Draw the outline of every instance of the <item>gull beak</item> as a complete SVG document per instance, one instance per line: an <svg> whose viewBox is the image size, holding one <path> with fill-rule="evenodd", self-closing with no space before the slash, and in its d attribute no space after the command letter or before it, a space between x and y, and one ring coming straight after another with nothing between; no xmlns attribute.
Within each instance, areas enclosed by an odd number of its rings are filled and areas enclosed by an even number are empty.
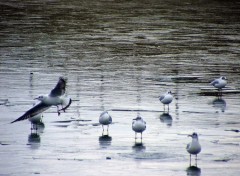
<svg viewBox="0 0 240 176"><path fill-rule="evenodd" d="M188 137L192 137L192 135L188 135Z"/></svg>

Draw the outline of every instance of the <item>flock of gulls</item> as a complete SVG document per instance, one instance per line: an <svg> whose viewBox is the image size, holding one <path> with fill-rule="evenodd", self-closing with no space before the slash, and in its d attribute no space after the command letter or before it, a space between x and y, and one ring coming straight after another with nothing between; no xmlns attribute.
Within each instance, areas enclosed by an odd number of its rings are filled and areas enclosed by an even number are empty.
<svg viewBox="0 0 240 176"><path fill-rule="evenodd" d="M22 120L29 119L32 125L32 129L36 128L34 124L42 123L42 113L48 109L52 106L56 106L58 115L60 115L63 110L64 113L66 109L71 105L72 101L65 93L66 91L66 78L60 77L57 84L51 91L48 95L42 95L34 99L39 100L39 103L35 105L21 116L15 120L10 123L14 123ZM198 139L198 134L194 131L192 135L187 135L192 138L192 141L187 145L186 149L190 156L190 166L191 164L191 155L195 155L195 160L197 165L197 156L201 151L201 146ZM137 116L132 122L132 129L135 133L135 142L137 138L137 133L141 133L141 144L142 142L142 134L146 129L146 123L141 116ZM105 130L104 126L107 126L107 135L108 133L109 126L112 122L112 118L108 112L106 110L100 114L99 118L99 122L102 126L103 130L102 136ZM220 78L213 80L210 84L219 90L219 95L222 95L222 89L227 85L227 81L226 77L220 77ZM169 104L172 102L173 98L171 91L167 91L165 94L159 97L160 102L164 105L164 112L165 110L165 105L167 105L169 110ZM61 108L58 107L61 106Z"/></svg>

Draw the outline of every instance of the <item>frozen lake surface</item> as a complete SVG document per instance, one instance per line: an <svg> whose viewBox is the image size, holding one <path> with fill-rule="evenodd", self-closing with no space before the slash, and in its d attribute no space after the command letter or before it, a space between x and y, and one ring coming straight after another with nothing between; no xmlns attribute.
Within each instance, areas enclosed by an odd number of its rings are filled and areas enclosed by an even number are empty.
<svg viewBox="0 0 240 176"><path fill-rule="evenodd" d="M194 2L186 0L180 2L159 0L137 1L110 1L58 0L28 1L13 0L6 2L1 1L0 62L0 175L18 175L22 176L39 174L44 175L87 175L91 176L108 175L180 175L238 176L240 159L240 100L239 95L240 83L239 79L240 71L240 30L239 11L240 5L239 1L200 1ZM59 76L67 77L67 93L73 100L73 104L58 117L55 106L43 113L44 127L40 128L37 134L31 133L29 120L8 124L33 106L35 96L46 94L57 84ZM202 150L198 157L197 167L189 167L189 155L186 150L186 145L192 140L186 136L194 132L198 132ZM134 133L131 128L132 120L138 115L142 116L147 123L147 128L143 135L143 144L135 144ZM114 120L109 129L109 137L102 136L102 128L98 123L99 114L107 110ZM220 76L227 76L228 84L221 97L216 96L216 91L208 83ZM165 113L158 97L170 89L175 97L170 106L169 113Z"/></svg>

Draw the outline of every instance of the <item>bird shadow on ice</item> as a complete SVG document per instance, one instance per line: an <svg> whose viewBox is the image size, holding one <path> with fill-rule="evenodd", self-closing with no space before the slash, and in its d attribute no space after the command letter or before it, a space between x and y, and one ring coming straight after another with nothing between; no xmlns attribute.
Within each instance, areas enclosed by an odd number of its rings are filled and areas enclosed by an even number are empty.
<svg viewBox="0 0 240 176"><path fill-rule="evenodd" d="M141 142L135 142L133 146L132 147L133 151L137 153L142 152L144 152L146 150L146 146L143 146L145 145Z"/></svg>
<svg viewBox="0 0 240 176"><path fill-rule="evenodd" d="M172 120L173 122L172 116L168 113L165 112L161 114L160 117L159 116L161 122L164 123L169 127L173 126L172 125Z"/></svg>
<svg viewBox="0 0 240 176"><path fill-rule="evenodd" d="M188 176L200 176L201 174L201 169L199 167L195 166L190 166L186 169L187 175Z"/></svg>
<svg viewBox="0 0 240 176"><path fill-rule="evenodd" d="M29 145L31 149L38 149L40 147L41 139L40 134L36 132L31 132L28 136L28 144L26 145Z"/></svg>
<svg viewBox="0 0 240 176"><path fill-rule="evenodd" d="M105 148L111 145L112 139L112 137L108 135L101 135L103 136L99 136L99 145L103 148Z"/></svg>
<svg viewBox="0 0 240 176"><path fill-rule="evenodd" d="M225 100L223 98L219 97L218 97L214 99L213 98L212 104L213 108L217 110L215 111L219 111L220 109L221 112L225 112L226 108L226 104L227 105Z"/></svg>

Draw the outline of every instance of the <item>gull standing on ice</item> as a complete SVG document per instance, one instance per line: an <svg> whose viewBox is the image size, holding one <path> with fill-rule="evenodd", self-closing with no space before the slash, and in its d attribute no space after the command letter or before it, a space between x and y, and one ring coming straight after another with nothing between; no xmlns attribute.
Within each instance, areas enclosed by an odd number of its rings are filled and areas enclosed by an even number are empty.
<svg viewBox="0 0 240 176"><path fill-rule="evenodd" d="M190 155L190 166L191 164L191 155L195 155L196 156L195 160L197 165L197 154L201 152L201 146L198 140L198 135L195 131L192 135L189 135L189 137L192 137L192 142L187 145L186 149L187 151Z"/></svg>
<svg viewBox="0 0 240 176"><path fill-rule="evenodd" d="M108 134L109 124L113 123L112 122L112 118L107 111L105 111L101 113L99 118L99 122L102 126L103 131L102 136L104 133L104 125L107 125L107 132Z"/></svg>
<svg viewBox="0 0 240 176"><path fill-rule="evenodd" d="M27 119L33 124L43 123L42 122L43 114L41 113L37 114L34 116ZM33 105L33 108L36 104L35 102Z"/></svg>
<svg viewBox="0 0 240 176"><path fill-rule="evenodd" d="M135 130L135 141L137 138L137 133L141 133L141 142L142 140L142 134L144 130L145 132L146 128L146 122L141 118L143 117L138 116L137 118L133 119L132 124L132 128L134 132Z"/></svg>
<svg viewBox="0 0 240 176"><path fill-rule="evenodd" d="M44 127L44 123L42 122L43 114L41 113L38 114L28 119L31 123L31 130L38 130L38 127Z"/></svg>
<svg viewBox="0 0 240 176"><path fill-rule="evenodd" d="M159 99L163 104L164 106L164 112L165 110L165 105L168 105L168 112L169 110L169 104L172 102L173 98L171 91L167 91L165 94L160 96Z"/></svg>
<svg viewBox="0 0 240 176"><path fill-rule="evenodd" d="M216 89L217 87L220 93L222 91L222 87L223 89L227 84L227 78L223 76L220 77L220 78L213 80L210 84L214 86Z"/></svg>
<svg viewBox="0 0 240 176"><path fill-rule="evenodd" d="M60 115L60 111L65 111L70 106L72 102L71 98L70 98L65 95L66 81L64 78L60 77L58 82L54 89L51 90L50 94L46 95L42 95L34 99L36 99L40 101L40 103L39 103L30 109L17 119L11 122L12 123L23 120L31 118L43 112L48 109L52 106L57 106L57 111L58 115ZM63 106L61 107L63 108L59 110L59 105Z"/></svg>

